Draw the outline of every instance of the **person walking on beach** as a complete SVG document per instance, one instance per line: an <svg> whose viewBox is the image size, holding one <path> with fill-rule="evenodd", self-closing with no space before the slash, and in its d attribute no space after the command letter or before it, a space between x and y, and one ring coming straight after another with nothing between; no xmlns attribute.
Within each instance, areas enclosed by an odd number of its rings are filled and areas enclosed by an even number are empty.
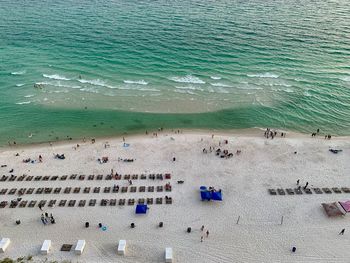
<svg viewBox="0 0 350 263"><path fill-rule="evenodd" d="M209 235L209 231L207 229L206 234L207 238Z"/></svg>
<svg viewBox="0 0 350 263"><path fill-rule="evenodd" d="M204 225L202 225L201 230L202 232L204 229Z"/></svg>
<svg viewBox="0 0 350 263"><path fill-rule="evenodd" d="M42 205L40 203L38 206L41 211L42 211Z"/></svg>
<svg viewBox="0 0 350 263"><path fill-rule="evenodd" d="M345 229L346 228L342 229L340 233L338 234L340 235L344 235Z"/></svg>
<svg viewBox="0 0 350 263"><path fill-rule="evenodd" d="M44 225L46 225L46 221L44 215L42 213L41 220Z"/></svg>
<svg viewBox="0 0 350 263"><path fill-rule="evenodd" d="M304 187L304 189L306 189L309 183L307 181L306 184Z"/></svg>
<svg viewBox="0 0 350 263"><path fill-rule="evenodd" d="M297 185L299 185L299 178L297 181Z"/></svg>
<svg viewBox="0 0 350 263"><path fill-rule="evenodd" d="M203 242L203 236L201 236L201 242Z"/></svg>

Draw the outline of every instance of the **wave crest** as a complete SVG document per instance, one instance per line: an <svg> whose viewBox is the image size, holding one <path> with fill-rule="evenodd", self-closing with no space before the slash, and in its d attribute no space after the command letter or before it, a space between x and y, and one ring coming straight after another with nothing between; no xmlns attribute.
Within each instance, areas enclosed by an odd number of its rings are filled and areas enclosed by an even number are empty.
<svg viewBox="0 0 350 263"><path fill-rule="evenodd" d="M168 79L171 80L175 82L186 83L201 84L205 84L205 81L204 81L199 78L195 76L189 75L187 75L183 77L172 77Z"/></svg>
<svg viewBox="0 0 350 263"><path fill-rule="evenodd" d="M280 76L275 74L274 74L267 72L268 73L254 74L247 74L248 77L255 78L253 77L258 78L277 78Z"/></svg>
<svg viewBox="0 0 350 263"><path fill-rule="evenodd" d="M146 85L149 83L143 80L139 80L135 81L131 80L124 80L123 82L126 84L135 84L142 85Z"/></svg>
<svg viewBox="0 0 350 263"><path fill-rule="evenodd" d="M21 70L23 71L11 72L12 75L22 75L26 73L26 70Z"/></svg>
<svg viewBox="0 0 350 263"><path fill-rule="evenodd" d="M61 76L57 74L50 75L46 74L43 74L43 77L51 79L60 80L69 80L71 79L64 77L66 76Z"/></svg>

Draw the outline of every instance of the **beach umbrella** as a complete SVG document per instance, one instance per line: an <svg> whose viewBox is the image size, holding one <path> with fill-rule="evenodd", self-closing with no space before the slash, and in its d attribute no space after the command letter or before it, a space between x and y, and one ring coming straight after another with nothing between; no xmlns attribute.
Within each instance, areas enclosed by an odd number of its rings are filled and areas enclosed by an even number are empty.
<svg viewBox="0 0 350 263"><path fill-rule="evenodd" d="M350 200L342 202L339 202L339 203L346 212L350 212Z"/></svg>
<svg viewBox="0 0 350 263"><path fill-rule="evenodd" d="M142 205L140 204L136 206L136 208L135 213L138 214L146 214L148 208L147 205Z"/></svg>
<svg viewBox="0 0 350 263"><path fill-rule="evenodd" d="M213 192L211 196L213 198L211 199L217 201L221 201L223 200L222 197L222 192L220 191L215 191L217 192Z"/></svg>

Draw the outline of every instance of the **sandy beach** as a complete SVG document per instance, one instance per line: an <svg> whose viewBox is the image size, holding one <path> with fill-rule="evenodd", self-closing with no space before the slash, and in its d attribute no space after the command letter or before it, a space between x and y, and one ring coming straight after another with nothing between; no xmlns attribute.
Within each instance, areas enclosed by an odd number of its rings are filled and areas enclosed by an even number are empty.
<svg viewBox="0 0 350 263"><path fill-rule="evenodd" d="M173 249L174 262L349 262L350 252L348 248L350 239L349 216L328 218L320 203L349 200L350 193L312 194L270 195L268 189L287 188L296 188L298 179L302 187L308 182L310 188L350 187L349 137L326 139L323 137L288 133L286 139L278 136L273 139L264 138L263 131L248 135L242 133L221 134L202 131L177 133L163 131L155 136L151 134L125 137L125 145L122 138L96 139L95 143L86 141L11 147L0 149L0 176L16 176L15 181L0 181L0 189L17 189L13 195L7 193L0 196L0 202L18 199L38 201L34 207L0 208L0 238L10 238L11 243L5 253L0 253L0 259L32 256L31 262L165 262L164 253L166 246ZM200 201L200 185L222 190L223 202ZM135 207L139 198L153 198L146 215L135 215ZM75 255L74 247L78 239L86 240L86 246L82 255ZM40 248L45 239L53 241L49 255L40 255ZM55 224L44 225L41 221L41 215L46 212L54 214ZM125 256L117 255L118 242L123 238L127 243ZM38 188L63 188L59 193L49 193L35 194ZM233 154L232 158L221 158L214 153L219 148ZM171 179L150 179L149 174L169 174ZM116 199L116 205L100 206L101 199ZM31 176L50 176L48 180L25 180ZM139 175L130 186L124 175ZM115 187L120 187L118 193L104 192L105 187ZM62 244L73 244L72 251L60 251ZM112 169L121 179L106 180ZM38 206L39 200L48 200L41 212ZM49 200L57 200L55 207L48 207ZM64 154L65 160L54 158L54 154ZM24 195L18 196L19 188L27 188ZM97 199L95 207L88 205L90 199ZM78 207L79 200L87 200L84 207ZM171 192L164 189L166 183L172 184ZM60 200L68 200L63 208L58 205ZM330 152L330 148L343 150L337 154ZM70 194L63 193L66 187L72 187ZM69 200L77 200L73 207L68 206ZM166 196L172 198L172 204L166 204ZM128 199L135 199L135 205L128 205ZM102 163L97 161L108 156L108 162ZM100 193L93 193L94 187L100 187ZM30 187L35 189L32 194L25 193ZM155 204L156 198L162 198L162 204ZM119 199L126 199L125 205L119 205ZM87 187L92 188L88 194L82 191ZM126 193L121 192L121 187L129 187ZM106 227L105 231L98 227L99 222ZM35 162L24 163L23 160L29 158ZM344 235L338 235L343 228L347 229ZM163 186L163 192L156 191L158 186ZM140 186L145 186L145 192L139 192ZM293 245L297 249L295 253L290 252ZM88 175L94 175L94 180L88 180ZM97 175L103 175L103 180L97 180ZM80 188L79 193L73 193L74 188ZM69 179L72 174L78 175L75 179ZM85 222L89 222L91 227L85 228ZM136 186L136 192L131 192L132 186ZM64 175L68 176L66 180L59 180ZM26 174L23 181L16 180ZM79 180L79 175L85 175L84 179ZM160 228L158 222L163 222L164 226ZM191 226L191 234L185 231ZM134 159L124 163L123 159ZM54 176L58 176L57 180L50 180ZM17 225L15 220L20 220L21 224ZM131 222L135 224L135 228L130 227ZM41 154L43 162L38 162ZM141 175L146 175L146 179L141 179ZM153 186L155 191L147 191Z"/></svg>

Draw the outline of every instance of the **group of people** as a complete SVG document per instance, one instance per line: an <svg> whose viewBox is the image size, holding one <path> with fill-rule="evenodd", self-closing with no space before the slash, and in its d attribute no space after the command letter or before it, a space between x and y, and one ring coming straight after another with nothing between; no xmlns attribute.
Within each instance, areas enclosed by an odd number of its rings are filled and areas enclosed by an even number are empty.
<svg viewBox="0 0 350 263"><path fill-rule="evenodd" d="M201 236L201 242L203 242L204 236L204 231L206 235L207 239L209 236L209 230L208 230L205 232L204 230L204 225L202 225L201 230L201 231L203 234Z"/></svg>
<svg viewBox="0 0 350 263"><path fill-rule="evenodd" d="M264 133L264 137L273 139L278 135L278 132L274 130L274 131L269 128L268 127ZM281 132L281 137L286 137L286 132Z"/></svg>
<svg viewBox="0 0 350 263"><path fill-rule="evenodd" d="M55 224L55 220L51 212L50 217L49 214L46 212L42 214L41 216L41 220L44 225L51 223L51 224Z"/></svg>
<svg viewBox="0 0 350 263"><path fill-rule="evenodd" d="M300 181L300 179L298 179L296 184L297 184L299 190L301 188ZM309 182L306 182L305 186L303 188L304 190L307 189L307 188L309 184Z"/></svg>

